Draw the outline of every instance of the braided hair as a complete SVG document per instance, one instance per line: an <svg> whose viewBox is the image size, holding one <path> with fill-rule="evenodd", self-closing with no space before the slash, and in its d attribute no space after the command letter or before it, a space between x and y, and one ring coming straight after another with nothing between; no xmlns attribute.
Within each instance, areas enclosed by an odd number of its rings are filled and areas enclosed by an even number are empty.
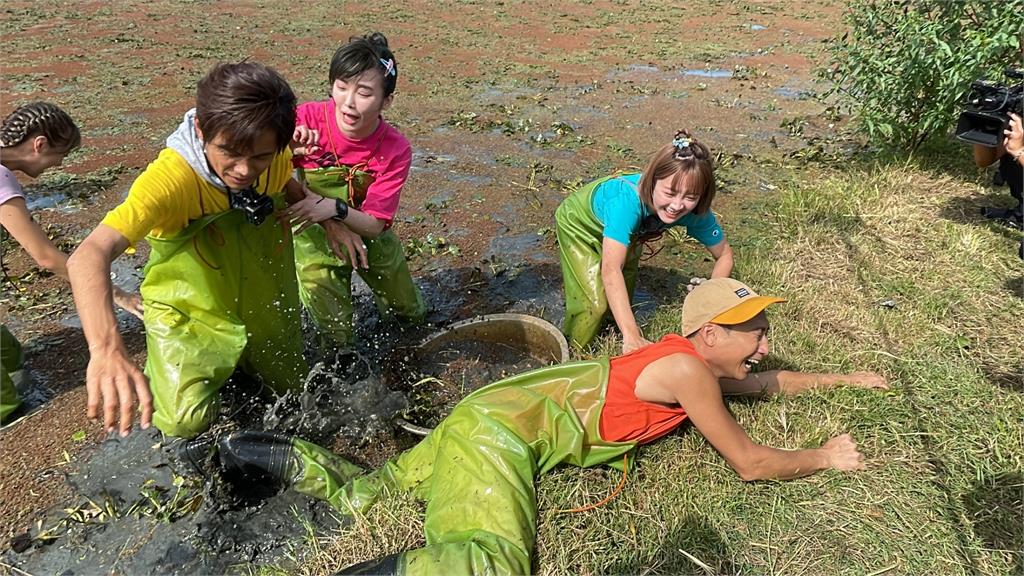
<svg viewBox="0 0 1024 576"><path fill-rule="evenodd" d="M65 154L79 147L81 143L80 131L69 115L56 105L47 102L37 101L19 107L6 117L0 127L0 148L13 147L30 138L41 135L46 137L50 146Z"/></svg>

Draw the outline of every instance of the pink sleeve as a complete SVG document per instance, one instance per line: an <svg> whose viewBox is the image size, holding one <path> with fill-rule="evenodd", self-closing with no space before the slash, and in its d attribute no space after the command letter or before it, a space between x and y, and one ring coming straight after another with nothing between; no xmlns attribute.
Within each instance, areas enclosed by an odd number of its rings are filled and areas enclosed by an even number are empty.
<svg viewBox="0 0 1024 576"><path fill-rule="evenodd" d="M386 220L386 227L390 227L399 206L401 190L408 176L412 160L412 153L411 146L403 138L400 143L395 142L401 146L389 151L383 149L381 154L386 160L386 165L382 167L370 166L377 169L377 175L367 192L367 196L361 207L361 211L382 220Z"/></svg>
<svg viewBox="0 0 1024 576"><path fill-rule="evenodd" d="M324 103L318 101L314 102L306 102L299 105L296 109L296 126L305 126L316 129L319 129L320 120L323 116L322 107Z"/></svg>

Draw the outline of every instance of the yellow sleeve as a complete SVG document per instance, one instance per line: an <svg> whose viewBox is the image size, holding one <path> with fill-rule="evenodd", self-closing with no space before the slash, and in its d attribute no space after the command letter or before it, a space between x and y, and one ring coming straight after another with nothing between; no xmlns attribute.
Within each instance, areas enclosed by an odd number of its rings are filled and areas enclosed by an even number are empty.
<svg viewBox="0 0 1024 576"><path fill-rule="evenodd" d="M106 214L101 222L122 234L133 246L154 229L168 230L181 229L189 222L187 198L197 195L197 176L180 155L169 149L164 149L160 154L133 183L124 202Z"/></svg>
<svg viewBox="0 0 1024 576"><path fill-rule="evenodd" d="M272 196L276 196L282 193L288 181L291 177L293 171L291 151L287 146L282 152L276 155L268 171L268 188L264 193Z"/></svg>

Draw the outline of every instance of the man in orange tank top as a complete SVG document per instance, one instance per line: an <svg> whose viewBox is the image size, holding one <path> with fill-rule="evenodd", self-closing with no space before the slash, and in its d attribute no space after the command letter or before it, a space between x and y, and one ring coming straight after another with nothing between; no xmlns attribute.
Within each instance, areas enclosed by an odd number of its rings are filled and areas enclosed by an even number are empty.
<svg viewBox="0 0 1024 576"><path fill-rule="evenodd" d="M760 296L741 282L726 277L704 282L687 297L683 304L682 331L695 353L672 353L647 362L634 381L632 391L639 404L680 408L743 480L788 479L809 475L824 469L861 470L865 467L863 458L850 434L836 436L817 449L781 450L754 443L725 408L722 395L748 395L795 394L805 390L827 388L843 385L867 388L889 389L885 377L869 372L858 372L846 375L775 370L752 374L752 370L769 352L768 336L769 324L764 309L784 299ZM607 428L612 406L606 406L602 419L602 432ZM615 395L614 376L609 386L609 399ZM669 334L663 341L678 337Z"/></svg>
<svg viewBox="0 0 1024 576"><path fill-rule="evenodd" d="M887 389L886 379L873 373L820 374L774 371L752 374L750 369L768 354L766 307L783 299L759 296L737 280L722 278L703 282L684 300L681 336L673 335L620 357L573 362L537 370L496 382L467 396L421 443L368 474L323 448L297 438L273 432L234 432L212 443L186 444L182 452L191 459L210 457L208 450L216 451L225 477L243 482L277 481L303 493L326 500L341 513L368 509L384 488L410 491L427 502L424 526L427 546L354 565L338 574L533 574L532 554L536 533L535 477L563 463L584 467L603 464L624 469L636 446L665 435L688 417L744 480L797 478L825 469L860 470L866 466L850 434L835 437L817 449L781 450L753 443L723 405L723 394L787 394L842 385Z"/></svg>

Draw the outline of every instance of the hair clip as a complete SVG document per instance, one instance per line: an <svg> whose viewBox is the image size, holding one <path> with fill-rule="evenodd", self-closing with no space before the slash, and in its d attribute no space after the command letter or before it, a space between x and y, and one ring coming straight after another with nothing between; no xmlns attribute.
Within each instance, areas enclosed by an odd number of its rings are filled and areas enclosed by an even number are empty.
<svg viewBox="0 0 1024 576"><path fill-rule="evenodd" d="M680 159L694 155L690 147L692 140L682 135L678 135L672 140L672 145L675 149L674 158Z"/></svg>
<svg viewBox="0 0 1024 576"><path fill-rule="evenodd" d="M379 59L380 63L384 66L384 71L383 76L386 77L389 75L396 76L395 65L393 58L385 60L384 58Z"/></svg>

